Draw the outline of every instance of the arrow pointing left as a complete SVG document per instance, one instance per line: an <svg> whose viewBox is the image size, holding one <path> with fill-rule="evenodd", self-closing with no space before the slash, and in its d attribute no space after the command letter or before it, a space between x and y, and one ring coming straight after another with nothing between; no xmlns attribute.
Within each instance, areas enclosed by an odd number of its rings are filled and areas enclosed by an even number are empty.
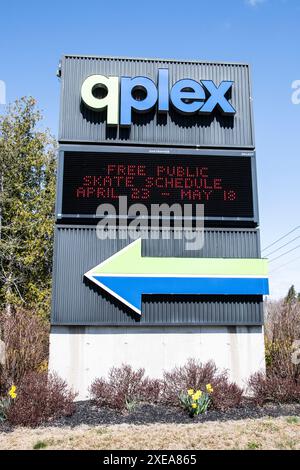
<svg viewBox="0 0 300 470"><path fill-rule="evenodd" d="M185 295L189 294L204 295L262 295L269 294L267 274L267 260L263 259L215 258L175 258L141 257L141 239L137 239L86 273L85 277L112 295L140 315L142 294L178 294Z"/></svg>

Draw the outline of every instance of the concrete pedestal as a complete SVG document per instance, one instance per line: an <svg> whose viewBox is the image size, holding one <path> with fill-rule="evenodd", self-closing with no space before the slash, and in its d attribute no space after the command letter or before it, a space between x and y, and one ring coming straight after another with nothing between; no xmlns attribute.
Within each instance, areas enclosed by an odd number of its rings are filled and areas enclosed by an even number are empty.
<svg viewBox="0 0 300 470"><path fill-rule="evenodd" d="M50 338L50 370L55 371L78 393L77 400L83 400L89 397L88 389L95 378L107 375L110 368L126 363L135 368L144 367L147 375L157 378L161 378L164 370L169 370L176 366L182 365L190 358L200 359L202 363L212 359L220 369L227 369L231 380L244 388L250 375L259 370L265 370L263 328L259 326L239 327L214 326L122 327L96 327L52 326Z"/></svg>

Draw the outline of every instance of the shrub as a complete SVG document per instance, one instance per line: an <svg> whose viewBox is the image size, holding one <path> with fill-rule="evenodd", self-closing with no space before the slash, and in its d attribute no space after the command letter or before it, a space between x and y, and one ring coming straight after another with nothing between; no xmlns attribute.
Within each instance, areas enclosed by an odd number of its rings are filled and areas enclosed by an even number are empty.
<svg viewBox="0 0 300 470"><path fill-rule="evenodd" d="M17 396L11 405L8 411L7 416L8 421L14 425L29 426L34 427L59 417L64 416L70 416L75 411L74 398L77 396L68 387L65 381L53 373L51 374L35 372L30 372L24 376L17 387Z"/></svg>
<svg viewBox="0 0 300 470"><path fill-rule="evenodd" d="M296 301L290 302L279 301L275 302L266 302L265 334L266 358L267 374L279 374L286 377L293 377L296 381L300 379L300 369L299 365L294 364L292 360L292 355L294 351L293 342L300 339L300 302Z"/></svg>
<svg viewBox="0 0 300 470"><path fill-rule="evenodd" d="M300 401L300 365L291 359L296 353L296 342L300 337L300 302L296 300L284 301L266 302L265 334L266 364L266 374L259 372L250 377L248 385L253 397L253 401L257 404L261 405L268 402L284 403Z"/></svg>
<svg viewBox="0 0 300 470"><path fill-rule="evenodd" d="M47 322L39 317L33 312L22 309L18 309L9 315L2 313L0 316L0 337L5 345L4 364L0 366L0 393L6 393L12 383L18 383L27 372L37 370L47 362L48 356L49 330L49 326Z"/></svg>
<svg viewBox="0 0 300 470"><path fill-rule="evenodd" d="M142 401L147 402L157 402L160 394L160 384L159 380L144 377L145 369L139 369L135 371L129 365L123 364L120 368L114 367L110 369L107 379L103 378L96 379L90 387L91 397L99 407L104 406L120 410L128 409L129 410L133 408L135 404Z"/></svg>
<svg viewBox="0 0 300 470"><path fill-rule="evenodd" d="M270 373L267 375L261 372L257 372L250 377L249 382L249 388L252 393L252 398L256 405L261 405L268 402L284 403L300 402L300 383L296 382L292 377L279 375L281 374Z"/></svg>
<svg viewBox="0 0 300 470"><path fill-rule="evenodd" d="M162 392L162 399L164 403L175 406L180 406L180 400L177 398L183 393L190 389L199 390L205 390L206 384L211 384L213 388L213 393L211 397L211 407L217 410L225 410L229 408L238 406L241 402L243 391L234 383L230 382L226 371L218 371L214 362L210 361L203 364L191 358L184 366L176 367L172 370L164 373Z"/></svg>

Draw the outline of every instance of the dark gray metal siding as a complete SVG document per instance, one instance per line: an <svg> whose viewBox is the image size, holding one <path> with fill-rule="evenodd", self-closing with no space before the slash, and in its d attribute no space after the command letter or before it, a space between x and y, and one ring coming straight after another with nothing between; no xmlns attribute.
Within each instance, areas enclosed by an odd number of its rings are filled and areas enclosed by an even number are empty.
<svg viewBox="0 0 300 470"><path fill-rule="evenodd" d="M249 75L249 66L245 64L211 63L174 60L118 58L64 56L62 62L61 112L60 118L59 141L64 142L114 143L146 145L155 145L248 148L254 147L251 93ZM144 75L157 81L157 68L168 68L170 76L170 85L183 78L191 78L196 80L211 79L217 84L224 80L234 80L234 85L232 91L231 103L237 111L234 117L223 117L218 113L213 116L183 116L171 110L166 116L162 117L157 115L155 111L145 114L140 114L129 130L122 128L110 128L106 126L105 113L96 113L81 106L80 92L82 83L89 75L96 74L122 76L131 76Z"/></svg>
<svg viewBox="0 0 300 470"><path fill-rule="evenodd" d="M187 296L183 297L167 296L143 296L142 317L137 316L112 297L87 281L83 277L84 273L128 244L129 240L112 239L102 240L97 239L94 227L61 226L56 228L53 295L52 324L89 325L159 325L198 324L247 325L262 323L262 298L258 296ZM205 234L205 242L203 251L197 253L191 252L191 256L208 257L244 257L255 258L260 256L259 235L258 230L220 229L206 229ZM142 240L142 255L147 256L189 256L187 251L183 250L183 240L178 240Z"/></svg>
<svg viewBox="0 0 300 470"><path fill-rule="evenodd" d="M251 229L219 229L213 228L204 230L204 244L202 249L198 251L193 250L189 251L185 249L185 239L176 239L175 233L171 231L171 238L154 240L148 239L143 240L142 247L142 256L174 257L209 258L260 258L259 231Z"/></svg>

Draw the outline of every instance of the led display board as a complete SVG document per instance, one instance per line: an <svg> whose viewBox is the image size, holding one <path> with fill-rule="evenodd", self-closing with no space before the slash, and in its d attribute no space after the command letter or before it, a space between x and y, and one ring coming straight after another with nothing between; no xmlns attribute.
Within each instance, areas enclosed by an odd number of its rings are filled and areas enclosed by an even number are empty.
<svg viewBox="0 0 300 470"><path fill-rule="evenodd" d="M184 214L184 204L192 205L192 215L196 215L196 204L204 204L204 217L208 219L252 219L254 215L253 190L252 183L252 158L245 156L204 155L153 154L148 153L134 154L102 152L77 152L64 152L62 190L61 218L65 217L90 218L100 217L104 215L101 210L96 214L97 209L100 204L108 203L115 207L118 216L127 216L127 213L119 213L119 196L127 196L127 206L141 202L147 208L149 217L154 204L179 204Z"/></svg>

